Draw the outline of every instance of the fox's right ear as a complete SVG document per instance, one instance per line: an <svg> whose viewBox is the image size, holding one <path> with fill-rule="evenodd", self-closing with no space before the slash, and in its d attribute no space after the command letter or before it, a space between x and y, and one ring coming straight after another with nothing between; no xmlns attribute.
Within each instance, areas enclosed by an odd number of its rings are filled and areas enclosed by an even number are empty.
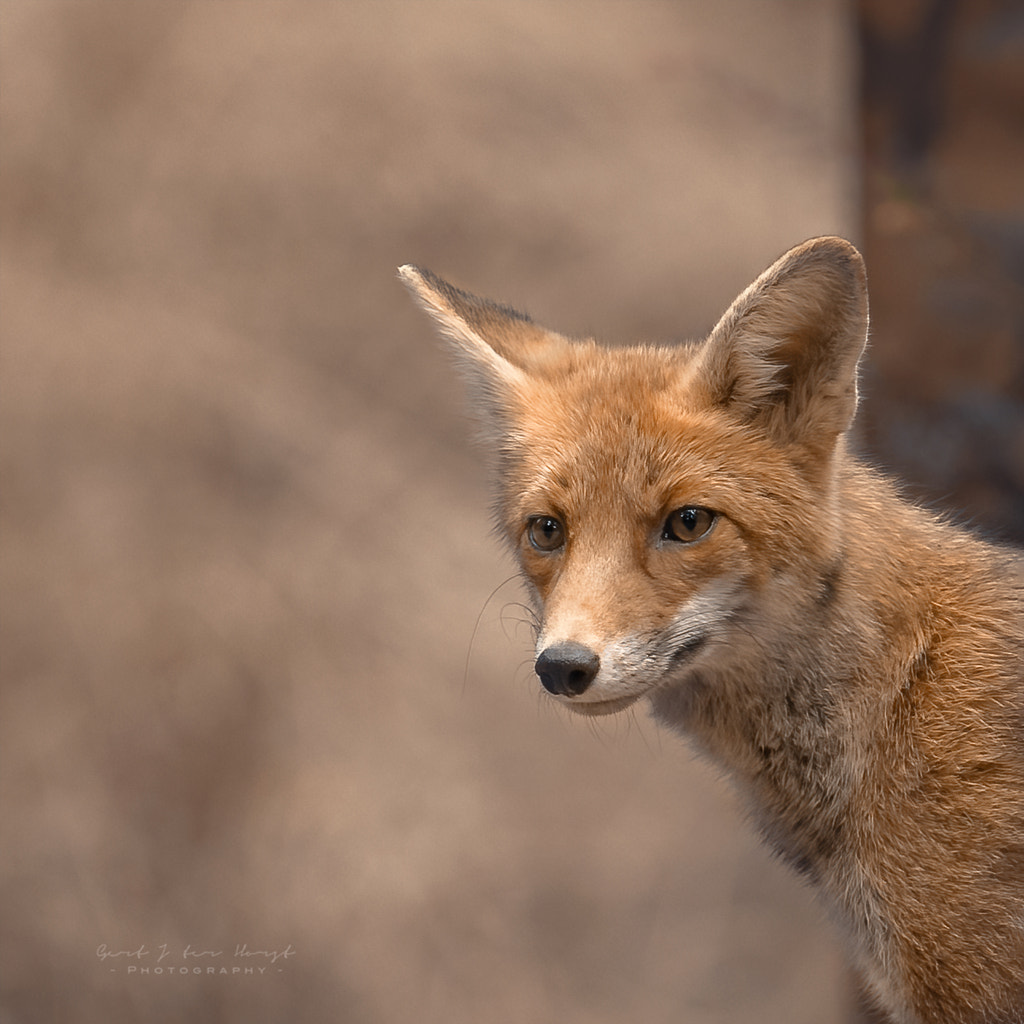
<svg viewBox="0 0 1024 1024"><path fill-rule="evenodd" d="M461 366L468 376L473 398L484 416L491 417L506 411L517 395L522 394L528 375L537 371L571 345L566 339L537 325L524 314L462 291L428 271L413 265L404 265L398 269L398 277L410 290L417 301L437 323L442 333L454 344Z"/></svg>

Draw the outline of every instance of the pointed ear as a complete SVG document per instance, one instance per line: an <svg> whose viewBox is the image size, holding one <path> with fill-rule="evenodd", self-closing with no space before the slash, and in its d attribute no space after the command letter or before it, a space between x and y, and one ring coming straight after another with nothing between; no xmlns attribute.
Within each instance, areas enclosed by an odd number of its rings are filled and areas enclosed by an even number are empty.
<svg viewBox="0 0 1024 1024"><path fill-rule="evenodd" d="M851 244L840 238L825 237L811 240L787 252L737 298L712 332L700 356L699 373L711 404L728 408L744 420L757 423L779 442L800 444L822 456L830 455L838 437L850 427L857 405L857 366L866 343L868 316L865 272L861 256Z"/></svg>
<svg viewBox="0 0 1024 1024"><path fill-rule="evenodd" d="M404 265L398 269L398 277L410 290L417 301L436 321L441 331L454 345L461 365L469 378L472 398L480 411L490 418L506 409L515 395L521 392L530 373L539 371L572 346L566 339L537 325L522 313L464 292L424 269L411 265Z"/></svg>

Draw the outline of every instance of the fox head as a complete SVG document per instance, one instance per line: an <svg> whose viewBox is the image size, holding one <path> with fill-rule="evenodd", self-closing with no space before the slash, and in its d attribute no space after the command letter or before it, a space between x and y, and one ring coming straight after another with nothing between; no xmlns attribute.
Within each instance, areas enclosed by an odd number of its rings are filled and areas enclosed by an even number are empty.
<svg viewBox="0 0 1024 1024"><path fill-rule="evenodd" d="M828 589L841 546L837 475L857 401L857 366L866 342L867 302L863 261L854 247L840 238L818 238L787 252L736 299L704 342L667 347L608 348L562 337L511 309L475 297L412 265L400 268L400 277L454 345L496 463L498 528L514 549L541 616L535 667L542 684L555 698L583 714L611 713L726 666L752 640L755 619L780 631L799 628L804 603Z"/></svg>

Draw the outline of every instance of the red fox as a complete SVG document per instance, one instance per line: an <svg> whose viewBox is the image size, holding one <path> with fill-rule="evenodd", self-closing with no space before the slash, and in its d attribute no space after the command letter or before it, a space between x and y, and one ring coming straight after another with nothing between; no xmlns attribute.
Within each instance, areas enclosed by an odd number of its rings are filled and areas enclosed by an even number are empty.
<svg viewBox="0 0 1024 1024"><path fill-rule="evenodd" d="M782 256L738 297L702 344L609 348L561 337L513 310L469 295L424 270L404 265L398 274L455 345L496 463L498 526L515 552L540 616L535 667L541 685L562 705L584 715L610 715L646 698L657 721L683 734L730 775L771 847L814 885L842 930L872 1003L900 1024L1011 1024L1024 1022L1024 559L1016 552L988 544L901 498L893 484L849 452L848 434L858 401L857 373L869 322L862 256L846 240L829 237L810 240Z"/></svg>

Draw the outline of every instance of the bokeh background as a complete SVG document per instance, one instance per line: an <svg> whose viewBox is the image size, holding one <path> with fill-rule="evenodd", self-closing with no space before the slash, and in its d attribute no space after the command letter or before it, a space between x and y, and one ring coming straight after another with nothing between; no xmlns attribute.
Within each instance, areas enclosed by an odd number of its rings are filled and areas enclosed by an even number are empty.
<svg viewBox="0 0 1024 1024"><path fill-rule="evenodd" d="M560 0L1 0L0 5L0 428L2 581L0 1022L41 1022L469 1022L833 1024L852 1013L838 942L808 894L760 849L725 785L640 713L596 725L565 717L539 697L529 664L530 630L512 568L488 533L486 480L447 355L393 276L398 263L417 261L472 290L521 306L552 327L616 342L698 335L779 252L815 233L843 233L865 247L875 316L859 439L869 456L907 476L913 492L1004 538L1024 540L1024 24L1019 2L780 0Z"/></svg>

